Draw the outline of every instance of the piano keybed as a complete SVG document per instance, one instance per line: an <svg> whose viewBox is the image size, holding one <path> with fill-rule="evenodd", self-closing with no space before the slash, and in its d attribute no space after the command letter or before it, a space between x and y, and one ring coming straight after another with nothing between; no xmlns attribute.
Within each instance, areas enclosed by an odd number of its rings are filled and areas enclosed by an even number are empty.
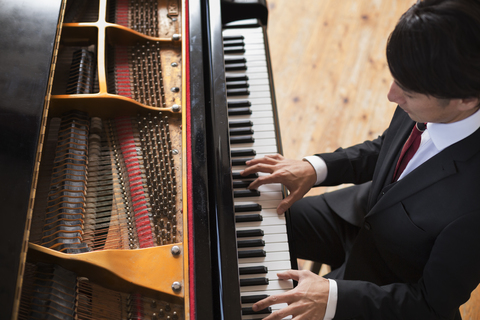
<svg viewBox="0 0 480 320"><path fill-rule="evenodd" d="M59 48L38 174L29 240L29 257L25 269L19 319L185 319L186 289L188 281L183 270L187 240L184 230L184 151L182 61L181 22L182 8L179 1L69 0ZM136 253L123 258L126 251Z"/></svg>
<svg viewBox="0 0 480 320"><path fill-rule="evenodd" d="M289 249L285 215L279 216L275 209L283 198L282 186L278 184L265 185L256 190L247 190L248 185L257 175L250 177L242 177L238 173L245 168L245 161L250 159L280 152L280 143L272 95L265 43L265 29L260 26L250 25L230 28L223 30L228 110L232 161L235 211L238 246L238 258L242 307L242 319L258 319L285 306L285 304L276 305L256 313L251 310L251 304L269 295L282 293L293 288L293 282L278 280L276 272L292 269Z"/></svg>

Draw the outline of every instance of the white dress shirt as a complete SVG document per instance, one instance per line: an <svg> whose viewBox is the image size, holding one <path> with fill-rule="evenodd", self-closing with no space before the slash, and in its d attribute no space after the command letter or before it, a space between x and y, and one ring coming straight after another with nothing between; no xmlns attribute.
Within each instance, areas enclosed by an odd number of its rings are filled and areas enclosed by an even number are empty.
<svg viewBox="0 0 480 320"><path fill-rule="evenodd" d="M398 180L400 180L422 164L446 148L470 135L480 128L480 110L467 118L453 123L427 123L427 127L421 136L421 140L419 148L407 165L405 169ZM326 312L324 320L332 320L335 315L338 296L338 289L336 281L329 278L330 288ZM321 157L315 156L308 156L303 158L313 166L317 175L316 186L326 179L328 173L326 163Z"/></svg>

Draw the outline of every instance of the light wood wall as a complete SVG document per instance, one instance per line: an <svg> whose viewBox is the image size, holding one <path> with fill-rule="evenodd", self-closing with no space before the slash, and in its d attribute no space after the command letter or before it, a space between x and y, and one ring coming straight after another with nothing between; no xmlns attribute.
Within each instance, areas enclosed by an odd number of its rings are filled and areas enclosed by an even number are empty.
<svg viewBox="0 0 480 320"><path fill-rule="evenodd" d="M269 12L268 30L277 102L284 153L286 157L297 159L320 152L332 151L341 146L349 146L380 135L388 125L396 105L388 101L386 96L392 79L386 63L385 52L386 42L398 19L416 0L268 0ZM460 309L465 320L480 319L480 295L477 291L472 299ZM308 195L320 194L333 188L315 188Z"/></svg>

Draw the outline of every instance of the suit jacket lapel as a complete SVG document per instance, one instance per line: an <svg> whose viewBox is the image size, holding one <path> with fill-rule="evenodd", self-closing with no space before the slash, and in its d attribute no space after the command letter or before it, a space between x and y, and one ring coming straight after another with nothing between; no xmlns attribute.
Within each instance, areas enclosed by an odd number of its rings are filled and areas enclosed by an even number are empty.
<svg viewBox="0 0 480 320"><path fill-rule="evenodd" d="M399 202L421 190L457 172L457 167L454 162L467 160L475 154L480 152L480 128L468 137L458 142L442 151L411 172L401 180L388 187L388 180L379 180L386 182L382 185L388 188L388 192L383 195L373 207L367 215L373 214L394 204ZM374 194L376 198L382 192ZM387 179L390 177L384 177Z"/></svg>
<svg viewBox="0 0 480 320"><path fill-rule="evenodd" d="M368 208L372 208L377 201L378 196L384 188L392 183L392 179L396 163L397 163L401 150L411 131L415 122L411 120L409 116L401 109L398 107L387 132L388 135L393 135L391 139L386 140L381 152L378 163L381 163L381 167L376 169L373 178L373 182L369 200Z"/></svg>

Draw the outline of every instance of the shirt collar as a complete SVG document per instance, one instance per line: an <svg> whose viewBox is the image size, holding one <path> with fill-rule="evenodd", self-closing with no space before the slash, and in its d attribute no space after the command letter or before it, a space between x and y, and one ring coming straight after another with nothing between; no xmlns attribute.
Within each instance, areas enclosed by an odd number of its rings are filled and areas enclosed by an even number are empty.
<svg viewBox="0 0 480 320"><path fill-rule="evenodd" d="M462 120L456 122L450 123L427 123L427 129L429 133L431 139L436 148L440 151L461 140L467 137L473 133L480 128L480 110L477 110L474 114Z"/></svg>

